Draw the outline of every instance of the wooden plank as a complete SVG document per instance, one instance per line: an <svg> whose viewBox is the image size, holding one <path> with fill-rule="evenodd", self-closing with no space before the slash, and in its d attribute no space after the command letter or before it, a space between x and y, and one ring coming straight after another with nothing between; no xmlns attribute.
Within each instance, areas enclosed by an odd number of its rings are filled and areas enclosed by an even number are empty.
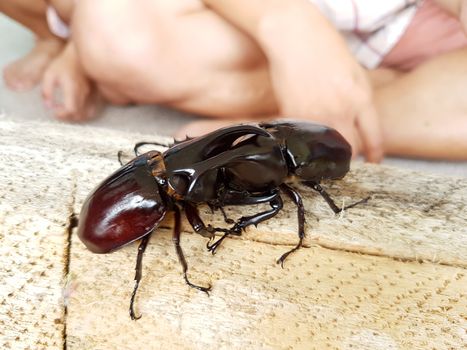
<svg viewBox="0 0 467 350"><path fill-rule="evenodd" d="M62 171L58 166L64 155L58 151L51 160L50 149L29 147L27 143L20 146L18 137L13 143L6 129L0 127L0 267L0 349L63 349L64 319L63 294L65 269L67 260L67 232L66 221L72 209L71 194L73 188L72 175Z"/></svg>
<svg viewBox="0 0 467 350"><path fill-rule="evenodd" d="M137 246L133 245L110 255L94 255L85 250L79 242L73 241L72 267L75 290L70 299L67 342L70 349L127 349L131 348L160 349L322 349L326 348L347 349L457 349L467 342L465 312L467 305L465 296L467 277L463 268L446 266L431 263L403 262L388 258L331 250L319 247L305 248L295 254L282 269L274 262L289 247L240 239L230 240L214 257L205 251L205 238L192 234L185 234L182 242L190 268L191 281L204 285L212 284L213 288L210 297L185 285L171 241L171 231L161 230L153 236L144 261L144 275L137 301L137 310L142 313L142 318L136 322L129 319L128 310Z"/></svg>
<svg viewBox="0 0 467 350"><path fill-rule="evenodd" d="M357 164L343 180L331 182L327 181L322 184L341 207L370 196L368 202L336 216L317 193L302 186L296 185L304 197L303 201L306 209L307 235L304 244L309 247L315 244L335 250L345 250L374 255L391 257L404 260L427 261L443 264L467 267L467 179L437 176L382 166ZM296 210L292 203L288 202L283 210L276 218L247 231L245 235L248 239L275 244L296 244L297 240ZM241 211L233 207L226 210L229 216L235 218L241 215L249 215L258 211L257 207L242 207ZM222 216L216 216L213 221L214 225L223 225ZM203 217L211 217L209 208L204 208Z"/></svg>
<svg viewBox="0 0 467 350"><path fill-rule="evenodd" d="M335 216L318 195L301 188L307 210L307 246L289 258L283 271L274 261L297 241L295 208L287 200L285 210L276 218L247 231L242 237L226 240L214 258L205 249L205 239L193 234L185 222L183 247L189 261L191 279L199 283L213 283L211 297L185 287L170 239L170 217L152 239L146 255L143 281L137 305L144 314L142 321L130 322L127 311L133 276L136 244L109 255L92 255L74 236L68 257L66 227L71 211L78 212L87 193L100 181L118 167L114 157L120 148L131 154L132 143L157 137L65 125L38 123L17 123L0 120L0 175L7 185L0 189L0 264L9 267L0 272L0 282L8 287L0 292L0 343L13 348L60 348L63 334L69 348L192 348L322 348L326 347L376 349L380 348L437 349L459 348L466 343L465 303L467 247L466 212L467 180L436 176L377 166L357 165L344 180L324 184L339 204L371 196L368 203L351 209L342 216ZM258 211L258 207L231 207L226 210L232 218ZM222 217L203 207L202 214L207 222L222 224ZM46 296L35 297L35 286L46 286ZM69 302L64 327L64 300ZM67 258L71 274L65 276ZM66 298L60 296L67 281ZM22 287L15 281L24 281Z"/></svg>
<svg viewBox="0 0 467 350"><path fill-rule="evenodd" d="M309 190L302 190L307 211L307 234L306 245L318 244L334 249L340 249L410 260L429 261L445 264L465 266L467 259L467 210L467 179L425 174L382 166L355 164L352 170L343 180L323 183L338 203L349 203L367 196L372 197L368 204L359 206L341 216L336 217L319 196ZM119 166L115 159L118 150L124 150L128 160L131 156L133 144L141 140L170 141L156 136L117 132L103 129L31 122L20 124L4 121L0 127L7 128L10 141L24 137L24 130L28 130L28 141L32 148L41 148L49 152L44 158L51 161L59 150L67 156L56 167L67 173L75 172L79 179L77 185L78 206L91 189ZM296 243L295 208L286 200L286 207L276 219L269 221L246 233L246 237L253 240L291 245ZM242 214L256 212L260 207L227 208L228 214L235 218ZM211 215L208 209L204 208L204 215L217 225L223 222L221 215Z"/></svg>

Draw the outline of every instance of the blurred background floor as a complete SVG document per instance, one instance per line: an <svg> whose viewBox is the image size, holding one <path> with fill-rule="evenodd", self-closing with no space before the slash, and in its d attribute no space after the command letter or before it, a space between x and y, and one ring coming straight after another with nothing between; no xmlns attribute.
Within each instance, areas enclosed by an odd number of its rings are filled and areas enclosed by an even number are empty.
<svg viewBox="0 0 467 350"><path fill-rule="evenodd" d="M177 111L157 106L142 105L144 106L128 106L124 107L108 106L101 112L98 118L86 123L92 126L151 134L172 135L182 124L192 121L194 117ZM1 78L0 83L0 114L5 114L8 118L18 120L35 120L54 121L53 117L43 105L38 88L26 93L18 93L8 90ZM33 34L0 13L0 69L3 69L6 64L26 54L33 47ZM462 176L467 177L467 162L424 161L420 160L393 158L386 158L384 164L418 170L455 176Z"/></svg>

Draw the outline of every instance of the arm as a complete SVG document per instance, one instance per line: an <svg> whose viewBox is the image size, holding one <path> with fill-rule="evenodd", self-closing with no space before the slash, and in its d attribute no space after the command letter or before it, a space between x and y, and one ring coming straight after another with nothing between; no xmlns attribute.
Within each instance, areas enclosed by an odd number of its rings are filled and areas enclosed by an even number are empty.
<svg viewBox="0 0 467 350"><path fill-rule="evenodd" d="M311 119L327 124L341 131L351 144L356 154L362 149L368 161L379 161L382 156L382 144L380 126L371 99L371 90L364 71L352 56L341 36L316 7L306 0L203 0L207 6L253 38L263 50L269 61L272 83L283 115L296 118Z"/></svg>

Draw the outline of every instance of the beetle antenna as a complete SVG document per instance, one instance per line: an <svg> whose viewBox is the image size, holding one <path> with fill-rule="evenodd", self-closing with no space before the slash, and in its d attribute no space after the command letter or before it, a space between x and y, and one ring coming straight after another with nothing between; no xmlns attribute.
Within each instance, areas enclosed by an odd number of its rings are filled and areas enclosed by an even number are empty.
<svg viewBox="0 0 467 350"><path fill-rule="evenodd" d="M134 281L135 279L135 285L131 297L129 310L130 316L132 320L137 320L141 318L142 315L136 316L134 309L134 303L136 295L142 276L142 261L143 255L149 241L151 234L148 234L142 238L140 244L138 248L138 252L136 265L135 269L136 271Z"/></svg>

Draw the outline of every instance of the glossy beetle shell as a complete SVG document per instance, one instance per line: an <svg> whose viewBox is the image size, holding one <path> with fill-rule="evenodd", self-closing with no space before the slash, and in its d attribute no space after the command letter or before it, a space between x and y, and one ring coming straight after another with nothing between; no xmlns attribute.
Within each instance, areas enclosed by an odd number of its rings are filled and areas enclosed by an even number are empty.
<svg viewBox="0 0 467 350"><path fill-rule="evenodd" d="M158 183L153 175L153 171L163 167L162 159L156 166L150 162L161 155L157 152L149 152L136 158L111 175L99 185L86 199L79 218L78 235L88 249L95 253L106 253L139 239L153 231L164 217L167 211L167 206L161 195Z"/></svg>
<svg viewBox="0 0 467 350"><path fill-rule="evenodd" d="M325 126L308 122L272 122L270 123L262 123L261 126L273 135L277 142L282 144L288 163L290 175L295 175L303 180L319 182L324 179L339 179L345 176L349 170L352 153L351 146L339 132L332 128Z"/></svg>
<svg viewBox="0 0 467 350"><path fill-rule="evenodd" d="M275 187L282 182L282 178L287 175L286 166L279 147L269 133L257 126L251 125L237 125L220 129L198 138L188 140L177 144L168 149L163 155L166 166L166 174L169 185L183 200L195 203L203 203L218 199L218 191L221 186L226 184L234 186L241 184L242 189L260 191L264 188ZM243 137L250 137L242 142ZM228 179L224 177L224 169Z"/></svg>

